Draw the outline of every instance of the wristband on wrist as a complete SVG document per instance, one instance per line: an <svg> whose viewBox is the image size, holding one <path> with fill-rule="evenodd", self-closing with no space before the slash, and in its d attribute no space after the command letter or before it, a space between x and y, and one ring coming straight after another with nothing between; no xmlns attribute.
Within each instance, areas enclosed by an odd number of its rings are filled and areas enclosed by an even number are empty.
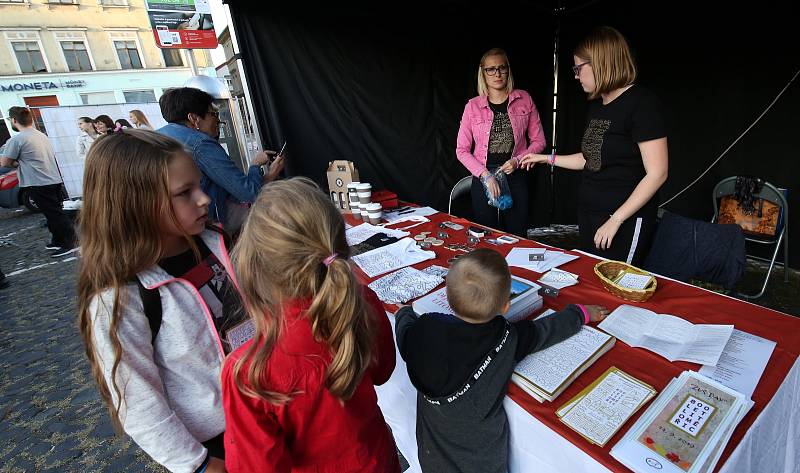
<svg viewBox="0 0 800 473"><path fill-rule="evenodd" d="M584 317L584 325L588 325L590 321L590 318L587 310L584 305L580 304L576 304L576 305L581 311Z"/></svg>
<svg viewBox="0 0 800 473"><path fill-rule="evenodd" d="M552 168L554 166L556 157L554 150L549 156L548 158L548 162Z"/></svg>

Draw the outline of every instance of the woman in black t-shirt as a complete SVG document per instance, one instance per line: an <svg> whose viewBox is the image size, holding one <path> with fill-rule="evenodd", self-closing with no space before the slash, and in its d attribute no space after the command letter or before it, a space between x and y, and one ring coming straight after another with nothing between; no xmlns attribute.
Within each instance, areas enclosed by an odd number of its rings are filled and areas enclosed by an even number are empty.
<svg viewBox="0 0 800 473"><path fill-rule="evenodd" d="M610 27L601 27L596 29L578 45L573 54L575 76L591 100L580 153L569 155L553 155L529 154L523 158L522 165L529 168L537 163L546 163L563 168L584 171L579 192L578 222L582 249L610 259L641 265L649 249L653 234L658 204L657 192L666 180L668 171L668 153L666 128L657 99L650 91L634 83L637 73L627 41L618 31Z"/></svg>

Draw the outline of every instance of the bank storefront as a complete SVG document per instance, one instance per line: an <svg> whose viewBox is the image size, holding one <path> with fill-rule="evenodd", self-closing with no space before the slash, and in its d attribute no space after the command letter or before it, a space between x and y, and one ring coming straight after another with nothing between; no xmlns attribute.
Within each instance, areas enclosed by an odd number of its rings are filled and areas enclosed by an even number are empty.
<svg viewBox="0 0 800 473"><path fill-rule="evenodd" d="M191 75L190 68L149 69L52 73L29 74L0 77L0 116L6 117L9 106L49 107L58 106L92 105L155 102L166 89L182 85Z"/></svg>

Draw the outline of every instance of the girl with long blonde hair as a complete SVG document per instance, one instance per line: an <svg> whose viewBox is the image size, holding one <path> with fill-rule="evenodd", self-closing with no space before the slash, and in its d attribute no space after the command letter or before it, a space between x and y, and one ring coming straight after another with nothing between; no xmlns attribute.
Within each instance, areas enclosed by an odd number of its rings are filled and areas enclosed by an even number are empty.
<svg viewBox="0 0 800 473"><path fill-rule="evenodd" d="M395 366L395 351L390 324L375 294L358 284L348 261L349 251L342 217L324 193L309 179L298 178L266 184L259 195L240 234L233 258L245 306L255 325L255 337L227 358L222 374L223 400L227 424L225 437L226 467L231 472L274 471L289 472L396 472L400 470L394 442L378 407L374 386L388 380Z"/></svg>
<svg viewBox="0 0 800 473"><path fill-rule="evenodd" d="M245 320L233 281L224 235L207 226L209 198L200 190L200 172L180 143L151 131L125 129L97 140L88 153L84 175L84 204L80 219L82 258L78 286L78 322L93 375L117 431L123 430L152 458L173 472L224 471L223 433L225 429L219 374L226 354L244 341L231 335L248 331L249 321Z"/></svg>
<svg viewBox="0 0 800 473"><path fill-rule="evenodd" d="M152 126L145 114L141 110L135 109L129 112L130 123L131 122L135 128L145 130L153 130Z"/></svg>

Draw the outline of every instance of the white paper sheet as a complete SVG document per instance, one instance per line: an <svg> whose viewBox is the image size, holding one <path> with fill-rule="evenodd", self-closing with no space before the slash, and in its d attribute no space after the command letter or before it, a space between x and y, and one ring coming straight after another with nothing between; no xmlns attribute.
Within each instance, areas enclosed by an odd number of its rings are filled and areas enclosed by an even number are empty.
<svg viewBox="0 0 800 473"><path fill-rule="evenodd" d="M422 271L409 267L405 267L378 279L369 284L368 287L373 290L382 302L390 304L400 304L405 303L412 299L423 296L445 281L441 276L428 274Z"/></svg>
<svg viewBox="0 0 800 473"><path fill-rule="evenodd" d="M360 225L346 229L346 238L348 246L352 246L361 243L376 234L382 233L394 237L401 238L409 235L408 232L399 230L387 229L367 223L362 223Z"/></svg>
<svg viewBox="0 0 800 473"><path fill-rule="evenodd" d="M703 366L698 372L751 398L777 343L740 330L733 330L732 334L721 355L716 366Z"/></svg>
<svg viewBox="0 0 800 473"><path fill-rule="evenodd" d="M544 255L544 261L530 261L529 256L531 253L532 248L513 248L506 257L506 260L510 266L520 267L526 269L536 272L543 273L548 271L561 265L578 258L578 256L565 253L560 251L547 249Z"/></svg>
<svg viewBox="0 0 800 473"><path fill-rule="evenodd" d="M395 222L399 222L402 218L412 216L419 216L426 217L438 213L437 210L430 207L420 207L418 208L410 209L400 212L384 212L383 217L390 225Z"/></svg>
<svg viewBox="0 0 800 473"><path fill-rule="evenodd" d="M354 256L351 259L371 278L390 271L415 264L424 261L436 258L435 252L423 250L417 246L416 241L410 238L404 238L394 243Z"/></svg>
<svg viewBox="0 0 800 473"><path fill-rule="evenodd" d="M578 284L578 275L565 271L561 270L557 268L553 268L541 277L538 281L548 286L560 289Z"/></svg>
<svg viewBox="0 0 800 473"><path fill-rule="evenodd" d="M617 282L618 285L626 288L638 290L644 290L648 286L652 279L652 276L648 275L644 275L629 273L625 273Z"/></svg>
<svg viewBox="0 0 800 473"><path fill-rule="evenodd" d="M616 372L611 372L589 392L572 406L561 419L564 423L597 445L604 445L625 422L644 403L646 399L654 393L652 389L625 376Z"/></svg>
<svg viewBox="0 0 800 473"><path fill-rule="evenodd" d="M622 304L606 318L598 327L633 347L641 347L654 352L671 361L679 360L715 366L733 330L733 325L694 324L673 315L655 313L646 309Z"/></svg>

